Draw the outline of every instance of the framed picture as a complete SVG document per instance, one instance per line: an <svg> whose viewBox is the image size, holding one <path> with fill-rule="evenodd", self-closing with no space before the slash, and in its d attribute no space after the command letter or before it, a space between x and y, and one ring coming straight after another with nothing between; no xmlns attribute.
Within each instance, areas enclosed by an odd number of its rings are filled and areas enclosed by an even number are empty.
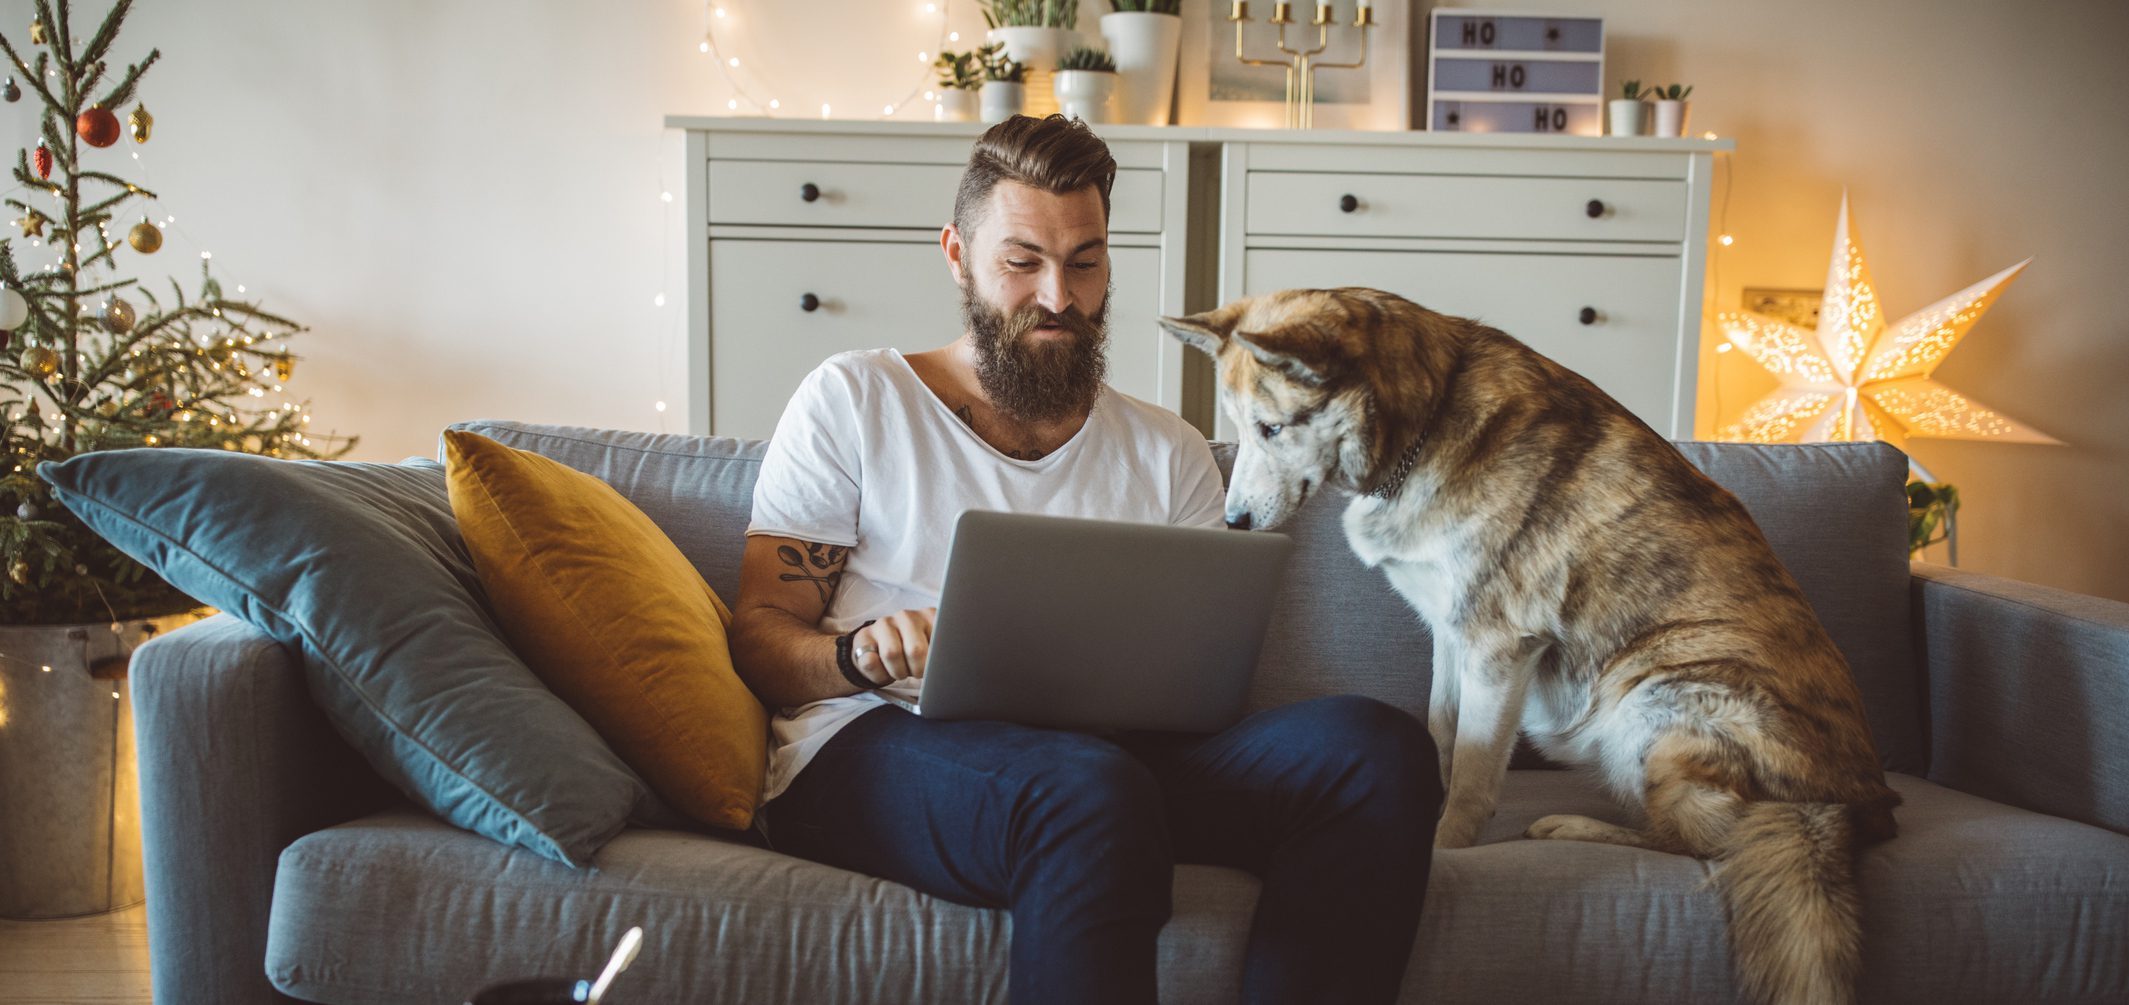
<svg viewBox="0 0 2129 1005"><path fill-rule="evenodd" d="M1229 21L1232 0L1183 0L1176 124L1190 126L1282 128L1286 121L1284 56L1279 52L1277 27L1268 23L1276 0L1249 0L1250 22L1243 26L1244 54L1253 59L1276 61L1282 65L1246 66L1236 58L1235 25ZM1368 31L1366 65L1357 69L1318 69L1313 121L1315 129L1404 130L1412 128L1414 101L1411 57L1415 27L1410 0L1374 0L1376 26ZM1328 48L1316 57L1319 61L1349 63L1361 56L1360 30L1352 27L1358 0L1334 0ZM1314 47L1320 30L1311 25L1317 0L1295 0L1286 36L1290 48Z"/></svg>

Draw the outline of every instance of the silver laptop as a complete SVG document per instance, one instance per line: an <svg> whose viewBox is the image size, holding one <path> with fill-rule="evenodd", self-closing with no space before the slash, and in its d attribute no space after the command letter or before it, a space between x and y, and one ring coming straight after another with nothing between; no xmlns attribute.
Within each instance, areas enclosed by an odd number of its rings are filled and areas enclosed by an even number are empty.
<svg viewBox="0 0 2129 1005"><path fill-rule="evenodd" d="M957 520L918 706L927 718L996 720L1056 728L1218 731L1240 719L1292 541L1280 534L970 511Z"/></svg>

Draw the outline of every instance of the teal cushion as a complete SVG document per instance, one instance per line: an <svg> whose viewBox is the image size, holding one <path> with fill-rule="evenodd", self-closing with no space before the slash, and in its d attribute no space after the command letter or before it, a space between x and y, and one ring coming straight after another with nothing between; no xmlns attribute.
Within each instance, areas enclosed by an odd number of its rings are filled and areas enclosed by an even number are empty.
<svg viewBox="0 0 2129 1005"><path fill-rule="evenodd" d="M89 453L37 468L60 500L94 530L191 596L242 619L301 654L311 692L336 726L380 774L425 807L457 826L571 865L584 865L639 807L653 812L648 790L574 711L553 695L507 647L483 605L480 584L455 524L441 465L419 459L400 464L278 460L214 450L137 449Z"/></svg>

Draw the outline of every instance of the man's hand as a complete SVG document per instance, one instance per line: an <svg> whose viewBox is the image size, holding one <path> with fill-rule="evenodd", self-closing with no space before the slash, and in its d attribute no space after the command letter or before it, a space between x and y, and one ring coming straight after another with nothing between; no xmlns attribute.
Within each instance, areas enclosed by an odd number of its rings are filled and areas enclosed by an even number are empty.
<svg viewBox="0 0 2129 1005"><path fill-rule="evenodd" d="M937 611L936 607L902 611L876 621L856 631L852 639L852 660L862 674L871 680L885 684L904 679L920 679L924 672Z"/></svg>

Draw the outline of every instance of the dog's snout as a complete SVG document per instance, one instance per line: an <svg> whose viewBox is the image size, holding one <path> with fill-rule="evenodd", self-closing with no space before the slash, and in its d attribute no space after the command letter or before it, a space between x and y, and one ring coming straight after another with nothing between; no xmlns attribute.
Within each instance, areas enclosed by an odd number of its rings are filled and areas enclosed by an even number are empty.
<svg viewBox="0 0 2129 1005"><path fill-rule="evenodd" d="M1250 530L1252 526L1252 515L1245 511L1238 514L1229 514L1226 519L1226 525L1229 529L1245 531Z"/></svg>

